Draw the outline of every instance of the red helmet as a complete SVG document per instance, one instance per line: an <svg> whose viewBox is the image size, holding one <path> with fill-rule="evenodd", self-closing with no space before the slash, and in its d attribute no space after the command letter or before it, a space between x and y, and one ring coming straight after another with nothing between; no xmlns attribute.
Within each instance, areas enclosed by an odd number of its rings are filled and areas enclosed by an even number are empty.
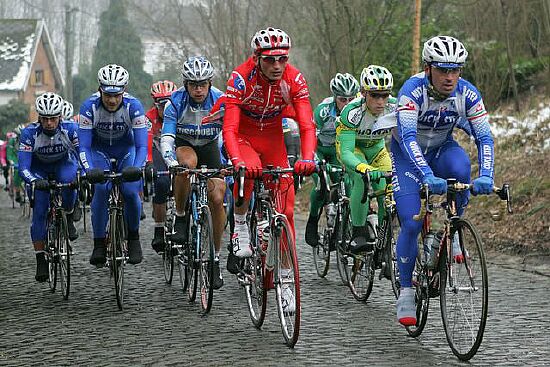
<svg viewBox="0 0 550 367"><path fill-rule="evenodd" d="M165 81L159 81L154 83L151 87L151 94L152 98L156 100L157 99L166 98L170 97L173 92L177 90L177 86L173 82L168 80L163 80Z"/></svg>

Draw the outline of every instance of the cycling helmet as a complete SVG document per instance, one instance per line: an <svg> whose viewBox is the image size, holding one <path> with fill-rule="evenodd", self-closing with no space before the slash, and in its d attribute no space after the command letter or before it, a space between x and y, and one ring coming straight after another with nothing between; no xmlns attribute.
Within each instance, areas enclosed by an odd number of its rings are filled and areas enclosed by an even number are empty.
<svg viewBox="0 0 550 367"><path fill-rule="evenodd" d="M35 102L35 107L37 112L40 116L49 117L61 116L63 108L63 98L57 94L50 92L48 92L43 94L38 97Z"/></svg>
<svg viewBox="0 0 550 367"><path fill-rule="evenodd" d="M274 55L287 55L291 46L291 40L287 33L280 29L270 27L264 30L260 30L252 37L251 44L252 49L255 54Z"/></svg>
<svg viewBox="0 0 550 367"><path fill-rule="evenodd" d="M156 82L152 85L150 90L152 98L155 100L158 99L162 99L170 97L173 92L177 90L177 86L173 82L168 80L163 80L165 81L160 81Z"/></svg>
<svg viewBox="0 0 550 367"><path fill-rule="evenodd" d="M456 68L462 66L467 59L468 53L461 42L454 38L449 36L435 36L424 43L422 55L423 61L431 65L434 65L441 68Z"/></svg>
<svg viewBox="0 0 550 367"><path fill-rule="evenodd" d="M98 82L100 85L100 89L104 92L112 94L117 94L123 92L128 83L129 77L128 71L124 67L114 64L109 64L99 69L98 74Z"/></svg>
<svg viewBox="0 0 550 367"><path fill-rule="evenodd" d="M337 73L335 77L330 81L330 88L332 92L335 96L350 97L354 97L359 90L359 83L351 74L347 73L343 74Z"/></svg>
<svg viewBox="0 0 550 367"><path fill-rule="evenodd" d="M203 81L212 79L214 75L214 69L210 61L203 56L192 56L187 59L183 64L182 71L183 81Z"/></svg>
<svg viewBox="0 0 550 367"><path fill-rule="evenodd" d="M74 110L73 107L72 103L64 99L62 112L62 116L65 120L69 120L72 118Z"/></svg>
<svg viewBox="0 0 550 367"><path fill-rule="evenodd" d="M393 86L393 79L392 75L389 70L382 66L374 65L370 65L363 69L360 77L361 81L361 86L363 90L370 91L390 91Z"/></svg>

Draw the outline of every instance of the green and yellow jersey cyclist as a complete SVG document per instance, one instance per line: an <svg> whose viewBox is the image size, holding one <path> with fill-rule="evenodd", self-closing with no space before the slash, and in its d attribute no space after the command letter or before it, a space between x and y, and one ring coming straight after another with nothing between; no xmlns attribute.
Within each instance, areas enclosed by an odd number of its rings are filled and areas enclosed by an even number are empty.
<svg viewBox="0 0 550 367"><path fill-rule="evenodd" d="M369 172L372 184L374 190L383 189L387 183L383 178L376 182L384 172L392 170L392 166L390 156L385 146L385 136L389 135L395 124L394 112L396 100L389 95L394 83L392 75L384 66L370 65L362 70L360 79L361 85L361 97L355 99L345 107L337 121L336 136L336 147L338 158L345 167L352 181L351 198L351 217L353 229L352 238L350 249L352 253L371 251L375 240L374 232L367 230L366 223L369 207L369 201L361 205L361 200L364 188L362 174ZM383 197L379 197L378 204L379 209L378 214L380 222L384 214Z"/></svg>
<svg viewBox="0 0 550 367"><path fill-rule="evenodd" d="M340 163L337 158L335 145L336 135L336 121L344 107L356 97L359 91L359 83L351 74L347 73L343 74L337 73L330 83L330 88L333 96L325 98L314 110L314 119L316 124L317 140L316 160L319 161L325 160L328 165L340 167ZM321 208L323 205L323 200L319 196L317 188L318 176L314 173L313 177L315 184L310 194L310 211L305 234L306 242L312 246L317 246L319 238L318 233L318 222ZM330 178L334 180L335 176Z"/></svg>

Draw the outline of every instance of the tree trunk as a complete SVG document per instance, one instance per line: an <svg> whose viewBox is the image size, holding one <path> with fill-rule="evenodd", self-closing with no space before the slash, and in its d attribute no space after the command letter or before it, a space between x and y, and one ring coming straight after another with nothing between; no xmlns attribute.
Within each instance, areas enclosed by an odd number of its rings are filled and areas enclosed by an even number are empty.
<svg viewBox="0 0 550 367"><path fill-rule="evenodd" d="M419 69L419 54L421 26L420 24L421 18L421 0L415 0L415 16L413 32L412 51L411 71L411 75L417 74Z"/></svg>
<svg viewBox="0 0 550 367"><path fill-rule="evenodd" d="M512 89L515 109L518 113L520 109L518 97L517 84L514 71L511 53L510 36L509 17L508 6L505 0L501 0L501 6L504 17L505 27L506 49L507 61L508 65L508 69L510 77L510 82Z"/></svg>

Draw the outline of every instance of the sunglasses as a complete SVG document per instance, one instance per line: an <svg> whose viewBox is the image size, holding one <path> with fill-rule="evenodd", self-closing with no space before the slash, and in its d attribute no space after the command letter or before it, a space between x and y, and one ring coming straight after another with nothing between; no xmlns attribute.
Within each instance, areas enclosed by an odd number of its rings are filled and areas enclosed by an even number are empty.
<svg viewBox="0 0 550 367"><path fill-rule="evenodd" d="M169 100L167 99L163 99L159 100L156 100L154 103L156 107L161 107L167 104Z"/></svg>
<svg viewBox="0 0 550 367"><path fill-rule="evenodd" d="M451 68L444 68L433 65L432 67L436 69L442 73L449 74L457 74L461 73L462 69L461 67Z"/></svg>
<svg viewBox="0 0 550 367"><path fill-rule="evenodd" d="M338 96L336 97L339 102L344 103L348 103L352 101L352 100L356 98L354 97L346 97Z"/></svg>
<svg viewBox="0 0 550 367"><path fill-rule="evenodd" d="M269 64L273 64L276 62L282 63L286 63L287 62L289 58L287 55L271 56L266 56L262 55L260 56L263 61Z"/></svg>
<svg viewBox="0 0 550 367"><path fill-rule="evenodd" d="M389 97L390 95L390 93L382 93L372 92L368 92L368 96L371 98L376 99L385 99Z"/></svg>
<svg viewBox="0 0 550 367"><path fill-rule="evenodd" d="M209 84L209 81L201 81L197 82L193 81L188 81L187 83L187 87L192 89L207 88Z"/></svg>

